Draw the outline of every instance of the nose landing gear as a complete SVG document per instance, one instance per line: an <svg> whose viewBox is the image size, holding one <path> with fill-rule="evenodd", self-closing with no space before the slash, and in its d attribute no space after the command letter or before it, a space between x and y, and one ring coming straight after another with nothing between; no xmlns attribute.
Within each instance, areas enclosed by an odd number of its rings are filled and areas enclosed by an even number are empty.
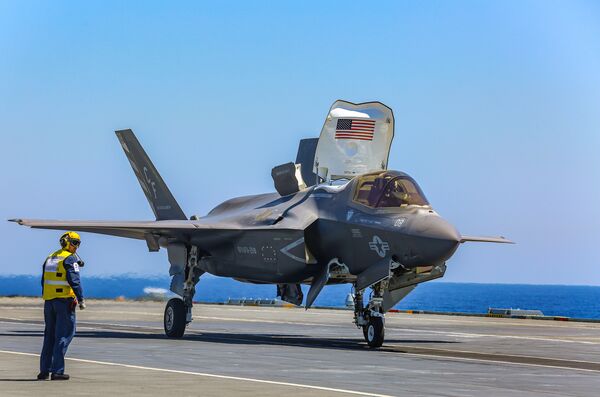
<svg viewBox="0 0 600 397"><path fill-rule="evenodd" d="M384 319L383 314L380 318L379 316L369 318L367 325L363 326L363 332L365 339L370 347L374 347L373 348L382 346L384 339L385 330L384 325Z"/></svg>
<svg viewBox="0 0 600 397"><path fill-rule="evenodd" d="M384 341L385 331L385 320L382 307L383 297L383 292L386 286L386 281L382 281L372 286L373 292L367 307L363 307L363 294L364 290L356 291L354 298L354 322L357 327L362 327L363 335L368 345L372 348L381 347Z"/></svg>

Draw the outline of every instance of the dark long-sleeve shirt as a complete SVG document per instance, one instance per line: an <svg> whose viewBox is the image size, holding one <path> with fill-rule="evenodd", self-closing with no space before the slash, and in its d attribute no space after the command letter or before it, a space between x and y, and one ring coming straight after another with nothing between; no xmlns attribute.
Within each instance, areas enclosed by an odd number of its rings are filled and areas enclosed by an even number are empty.
<svg viewBox="0 0 600 397"><path fill-rule="evenodd" d="M81 285L80 276L79 270L78 259L75 255L71 255L64 260L63 265L66 271L66 277L69 284L73 290L77 298L80 302L84 300L83 294L83 290Z"/></svg>

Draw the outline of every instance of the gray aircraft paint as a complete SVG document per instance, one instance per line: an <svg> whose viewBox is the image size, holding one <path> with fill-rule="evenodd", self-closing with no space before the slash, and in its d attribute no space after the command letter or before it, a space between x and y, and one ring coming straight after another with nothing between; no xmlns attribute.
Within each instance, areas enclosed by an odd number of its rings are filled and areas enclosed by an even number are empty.
<svg viewBox="0 0 600 397"><path fill-rule="evenodd" d="M369 173L353 177L344 184L338 181L337 185L317 184L281 197L277 192L233 198L220 204L203 217L187 218L142 147L130 129L115 132L156 217L156 221L79 221L12 219L22 225L43 229L72 230L145 240L150 251L166 248L169 254L171 289L179 295L187 294L188 320L191 321L191 301L198 278L205 272L247 282L276 284L283 299L301 305L303 297L299 284L303 283L312 285L305 301L308 309L326 284L353 283L359 292L372 285L385 285L379 310L383 313L392 307L419 283L442 277L446 268L445 264L461 243L469 241L512 243L503 237L462 236L455 228L436 213L430 205L413 205L384 208L371 207L354 200L361 178ZM318 178L309 167L315 159L316 140L301 140L297 160L307 166L302 175L312 185ZM411 178L403 172L379 170L390 178ZM290 164L280 168L287 177L295 181ZM284 184L286 190L295 190L294 183ZM195 259L194 249L198 257L194 268L188 262ZM370 308L372 317L378 314Z"/></svg>
<svg viewBox="0 0 600 397"><path fill-rule="evenodd" d="M398 208L381 211L354 203L350 197L356 183L353 179L343 188L335 192L325 186L316 186L282 198L276 193L242 197L226 201L198 220L169 220L138 222L92 221L63 221L17 220L20 224L37 228L84 231L145 240L147 234L163 237L161 246L166 247L166 241L177 241L201 247L211 257L203 265L203 270L216 275L258 282L283 283L295 283L304 282L315 276L332 258L337 257L347 265L351 273L357 275L383 258L371 248L375 238L387 244L386 258L397 257L407 267L443 263L453 254L462 238L457 231L430 208ZM306 246L318 262L313 264L299 261ZM296 254L287 255L291 243L296 243ZM399 218L403 219L401 226L396 223Z"/></svg>

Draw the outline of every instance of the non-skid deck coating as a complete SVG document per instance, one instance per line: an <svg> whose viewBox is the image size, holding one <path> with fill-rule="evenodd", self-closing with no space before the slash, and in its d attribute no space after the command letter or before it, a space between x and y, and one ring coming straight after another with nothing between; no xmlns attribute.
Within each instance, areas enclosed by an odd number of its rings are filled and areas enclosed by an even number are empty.
<svg viewBox="0 0 600 397"><path fill-rule="evenodd" d="M0 302L0 395L35 395L52 392L74 395L99 395L104 394L158 396L235 396L330 395L527 396L596 396L600 387L600 324L395 313L386 315L386 341L380 350L369 349L363 341L361 331L353 327L351 311L199 305L194 307L194 320L181 340L166 339L162 331L163 302L136 302L89 301L87 310L78 313L78 333L68 352L67 371L74 378L67 382L34 382L43 335L42 304L40 299L2 298Z"/></svg>

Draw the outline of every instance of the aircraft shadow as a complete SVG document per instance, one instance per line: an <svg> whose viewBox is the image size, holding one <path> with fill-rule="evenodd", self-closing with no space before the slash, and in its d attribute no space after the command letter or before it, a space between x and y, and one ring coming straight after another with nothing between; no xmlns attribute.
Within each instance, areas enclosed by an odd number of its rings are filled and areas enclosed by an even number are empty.
<svg viewBox="0 0 600 397"><path fill-rule="evenodd" d="M278 334L217 333L207 332L201 333L192 330L184 335L183 340L203 342L210 342L237 345L281 345L285 346L327 349L360 350L371 350L362 337L341 339L316 337L304 335ZM163 334L153 333L147 334L122 330L109 330L105 331L78 331L75 338L122 339L161 340L171 340ZM415 345L426 344L447 344L462 343L457 341L422 339L404 339L394 338L386 340L383 347L377 350L400 352L396 349L386 349L386 345L393 344ZM12 333L0 333L0 336L20 336L43 337L43 332L19 330Z"/></svg>

